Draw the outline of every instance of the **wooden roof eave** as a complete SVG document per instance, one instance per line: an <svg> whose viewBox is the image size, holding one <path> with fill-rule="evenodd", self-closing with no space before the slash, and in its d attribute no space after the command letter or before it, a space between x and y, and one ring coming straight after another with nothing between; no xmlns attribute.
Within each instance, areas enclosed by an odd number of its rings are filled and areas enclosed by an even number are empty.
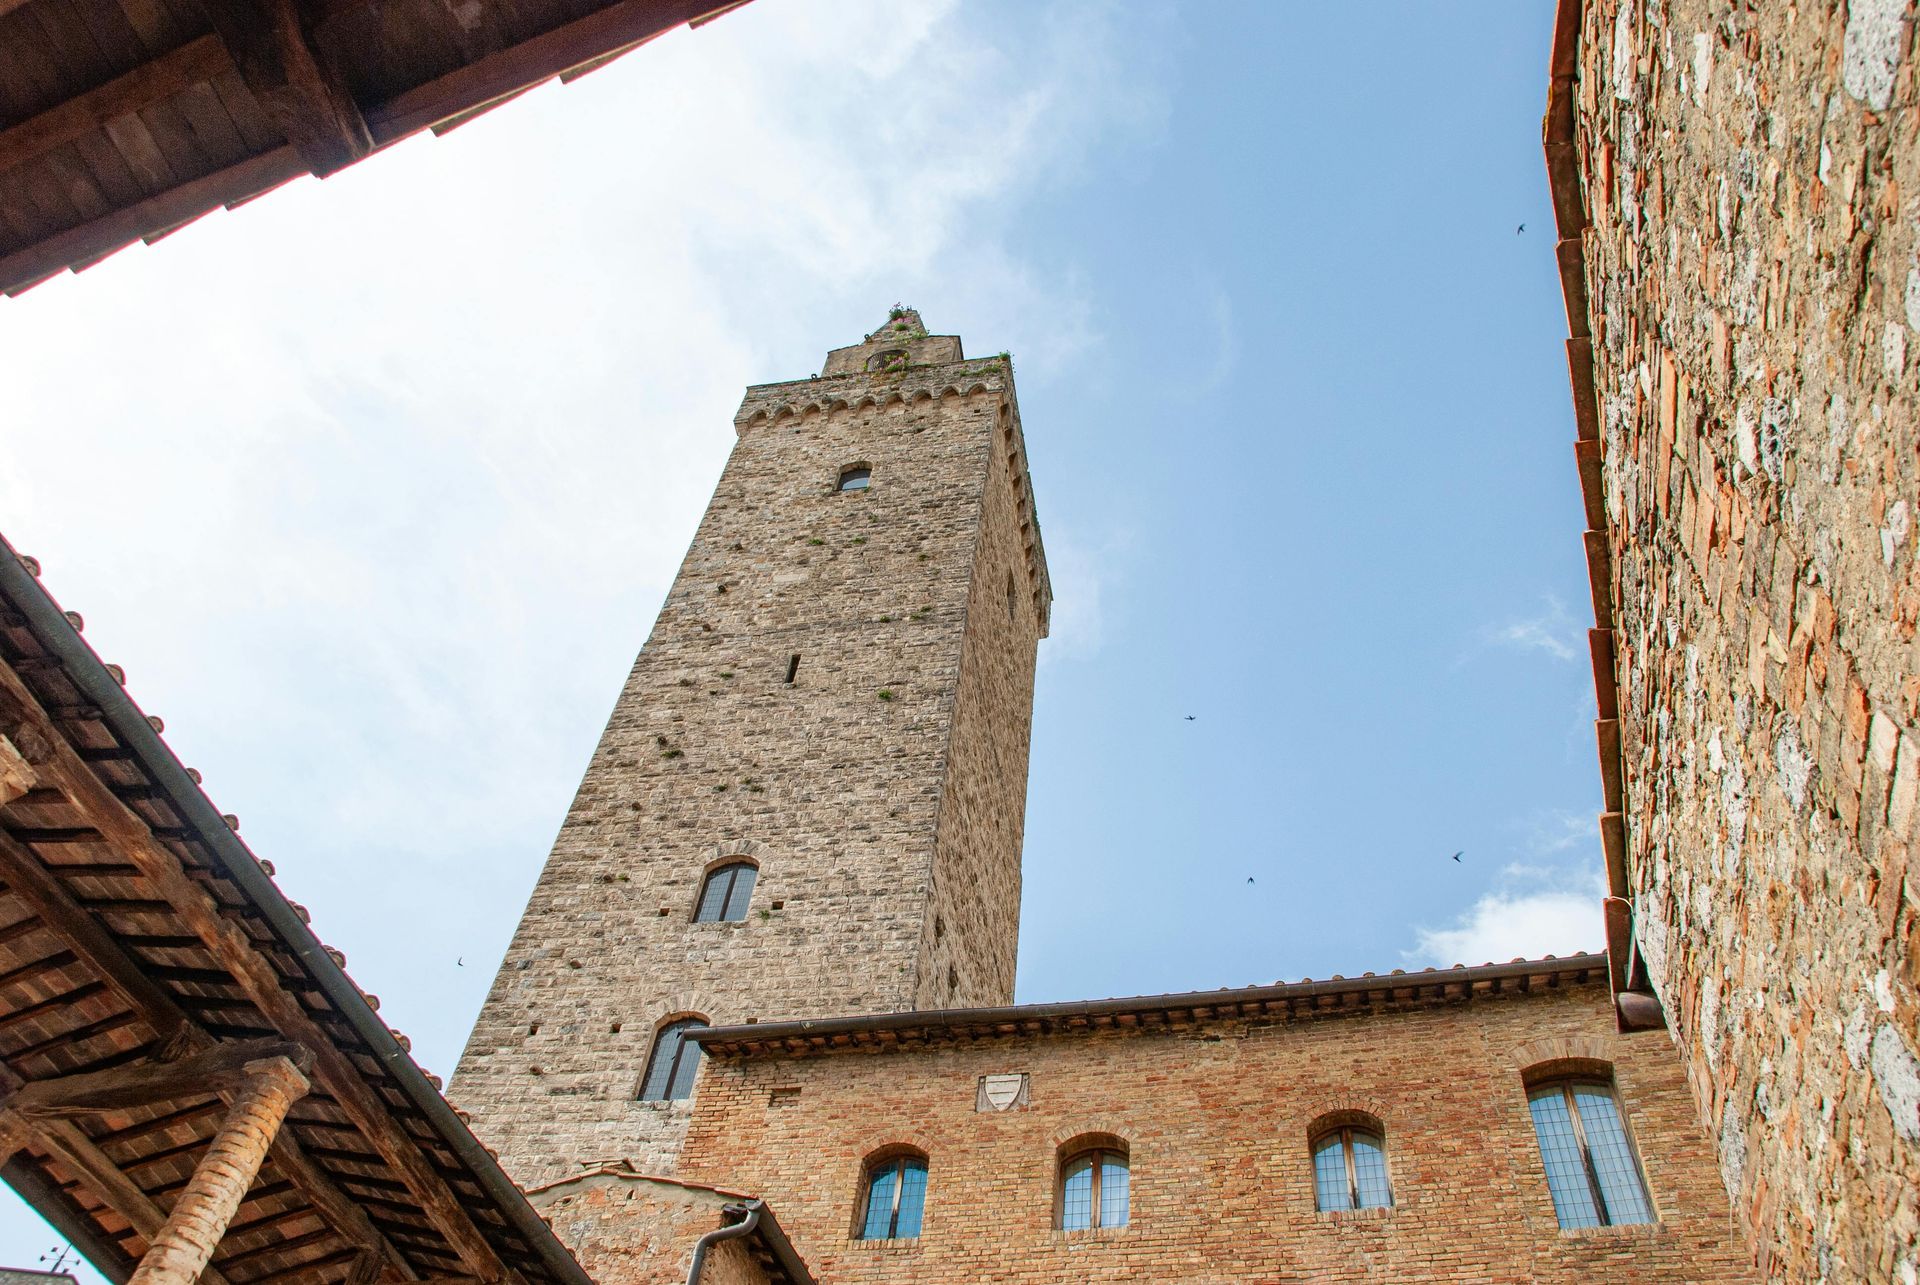
<svg viewBox="0 0 1920 1285"><path fill-rule="evenodd" d="M5 540L0 537L0 600L60 663L65 676L111 730L219 864L219 876L237 887L283 948L296 957L318 990L466 1170L519 1237L532 1246L542 1265L560 1285L592 1285L584 1273L391 1032L163 742L158 733ZM514 1276L461 1207L454 1226L440 1228L457 1250L465 1241L468 1257L494 1260L489 1276ZM286 1031L333 1061L334 1081L347 1071L353 1084L330 1084L330 1090L372 1092L333 1043L308 1017L306 1032ZM183 873L175 874L177 899L189 911L196 897L210 922L201 924L215 938L224 928L242 936L213 910L211 898ZM426 1204L444 1180L416 1150L418 1166L398 1163L395 1168L427 1186L414 1194ZM67 1203L57 1199L41 1208L77 1245L92 1239L70 1216L61 1220ZM47 1186L23 1174L18 1157L1 1170L25 1195ZM124 810L106 785L90 774L67 783L83 794L91 786ZM0 667L0 691L18 701L25 690L9 668ZM138 836L101 830L111 838L139 843ZM158 841L147 840L161 857L178 864ZM386 1123L403 1135L406 1131L388 1116ZM298 1010L290 992L279 991ZM112 828L112 817L95 818Z"/></svg>

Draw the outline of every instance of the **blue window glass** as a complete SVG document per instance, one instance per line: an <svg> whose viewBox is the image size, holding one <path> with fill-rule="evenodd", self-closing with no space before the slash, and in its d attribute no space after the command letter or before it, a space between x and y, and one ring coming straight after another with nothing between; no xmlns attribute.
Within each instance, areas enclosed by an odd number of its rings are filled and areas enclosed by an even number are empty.
<svg viewBox="0 0 1920 1285"><path fill-rule="evenodd" d="M869 1170L865 1210L860 1233L860 1239L917 1239L921 1231L927 1182L927 1161L915 1156L904 1156L883 1161Z"/></svg>
<svg viewBox="0 0 1920 1285"><path fill-rule="evenodd" d="M1529 1107L1559 1226L1565 1229L1653 1222L1651 1206L1611 1088L1603 1083L1558 1082L1535 1087L1529 1094Z"/></svg>
<svg viewBox="0 0 1920 1285"><path fill-rule="evenodd" d="M1127 1156L1115 1150L1097 1149L1079 1153L1070 1159L1062 1171L1060 1227L1065 1230L1084 1230L1100 1227L1123 1227L1129 1222L1130 1176Z"/></svg>
<svg viewBox="0 0 1920 1285"><path fill-rule="evenodd" d="M1392 1204L1383 1141L1379 1134L1365 1128L1347 1127L1329 1131L1314 1144L1313 1155L1317 1207L1322 1210L1344 1210L1387 1207Z"/></svg>
<svg viewBox="0 0 1920 1285"><path fill-rule="evenodd" d="M643 1079L640 1096L641 1100L675 1100L690 1097L700 1063L701 1050L698 1044L685 1041L687 1031L705 1027L707 1023L699 1019L684 1019L664 1026L657 1034Z"/></svg>

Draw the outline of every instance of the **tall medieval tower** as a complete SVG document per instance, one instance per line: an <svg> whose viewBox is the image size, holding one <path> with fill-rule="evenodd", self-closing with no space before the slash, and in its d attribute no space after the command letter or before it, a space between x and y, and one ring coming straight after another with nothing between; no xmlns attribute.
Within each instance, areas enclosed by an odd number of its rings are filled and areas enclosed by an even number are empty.
<svg viewBox="0 0 1920 1285"><path fill-rule="evenodd" d="M1011 1003L1014 984L1022 840L1036 643L1046 633L1051 601L1008 358L965 361L958 337L928 335L915 311L899 308L860 344L832 351L819 378L750 387L735 420L738 440L661 613L625 684L460 1061L451 1091L520 1183L536 1184L618 1156L656 1173L672 1173L689 1116L694 1044L673 1061L680 1021L726 1024L836 1014Z"/></svg>

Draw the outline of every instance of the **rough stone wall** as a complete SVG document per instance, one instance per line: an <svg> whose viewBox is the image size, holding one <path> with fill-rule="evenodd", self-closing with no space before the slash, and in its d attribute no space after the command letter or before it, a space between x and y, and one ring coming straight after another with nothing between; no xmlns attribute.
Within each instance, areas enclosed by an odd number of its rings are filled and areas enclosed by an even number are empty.
<svg viewBox="0 0 1920 1285"><path fill-rule="evenodd" d="M598 1285L681 1285L686 1279L698 1238L732 1222L722 1212L730 1196L621 1174L594 1174L531 1195L532 1201L565 1246ZM702 1285L766 1285L770 1277L740 1240L729 1240L713 1245L703 1265Z"/></svg>
<svg viewBox="0 0 1920 1285"><path fill-rule="evenodd" d="M1733 4L1686 0L1564 0L1580 17L1573 97L1575 158L1589 225L1580 235L1607 531L1602 616L1612 615L1626 821L1625 870L1640 953L1678 1042L1734 1206L1773 1278L1914 1280L1920 1265L1920 991L1920 890L1909 871L1920 779L1920 587L1912 529L1920 493L1916 392L1920 379L1920 181L1910 8L1906 0L1808 0Z"/></svg>
<svg viewBox="0 0 1920 1285"><path fill-rule="evenodd" d="M741 435L654 629L630 674L464 1053L450 1091L519 1181L538 1184L594 1161L623 1157L650 1171L670 1174L692 1103L637 1101L638 1083L657 1029L670 1018L694 1014L716 1024L910 1008L918 1002L1007 1002L1011 998L1034 642L1045 621L1044 564L1019 561L1010 469L1026 487L1008 363L997 359L868 370L845 354L889 346L874 342L835 354L850 374L750 389L736 421ZM745 922L692 923L702 877L714 864L744 855L759 867ZM1025 618L1007 621L1004 577L1012 569L1027 591ZM841 494L836 482L850 464L872 468L871 489Z"/></svg>
<svg viewBox="0 0 1920 1285"><path fill-rule="evenodd" d="M737 1185L767 1198L815 1275L836 1282L987 1280L1006 1282L1113 1281L1751 1281L1749 1258L1726 1211L1711 1144L1697 1123L1682 1069L1661 1034L1616 1034L1605 986L1592 984L1461 1003L1288 1022L1214 1021L1169 1029L1001 1039L798 1058L710 1059L683 1165L690 1176ZM1524 1070L1569 1059L1609 1062L1660 1220L1657 1224L1562 1233L1553 1212L1527 1106ZM1315 1209L1308 1131L1324 1114L1358 1110L1382 1120L1395 1205L1391 1210L1325 1214ZM1129 1148L1133 1200L1126 1228L1072 1233L1053 1230L1057 1162L1062 1146L1088 1133L1118 1136ZM930 1158L924 1229L917 1241L865 1242L852 1239L866 1158L905 1145ZM1030 1105L998 1113L975 1110L981 1075L1027 1072Z"/></svg>

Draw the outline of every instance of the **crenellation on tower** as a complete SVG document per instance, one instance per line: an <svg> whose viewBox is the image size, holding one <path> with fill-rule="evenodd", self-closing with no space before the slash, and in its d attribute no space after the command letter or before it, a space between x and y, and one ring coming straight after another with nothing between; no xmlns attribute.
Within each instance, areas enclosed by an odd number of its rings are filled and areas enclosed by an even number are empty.
<svg viewBox="0 0 1920 1285"><path fill-rule="evenodd" d="M623 1155L653 1172L672 1172L691 1109L685 1100L641 1101L640 1079L677 1019L722 1023L1009 1002L1013 992L1034 658L1051 603L1008 360L965 361L958 338L926 335L916 312L898 309L864 342L831 353L825 377L750 387L735 422L739 437L661 613L624 686L461 1061L452 1090L521 1182L561 1178L589 1158ZM751 864L753 889L738 920L696 923L704 879L727 864Z"/></svg>

